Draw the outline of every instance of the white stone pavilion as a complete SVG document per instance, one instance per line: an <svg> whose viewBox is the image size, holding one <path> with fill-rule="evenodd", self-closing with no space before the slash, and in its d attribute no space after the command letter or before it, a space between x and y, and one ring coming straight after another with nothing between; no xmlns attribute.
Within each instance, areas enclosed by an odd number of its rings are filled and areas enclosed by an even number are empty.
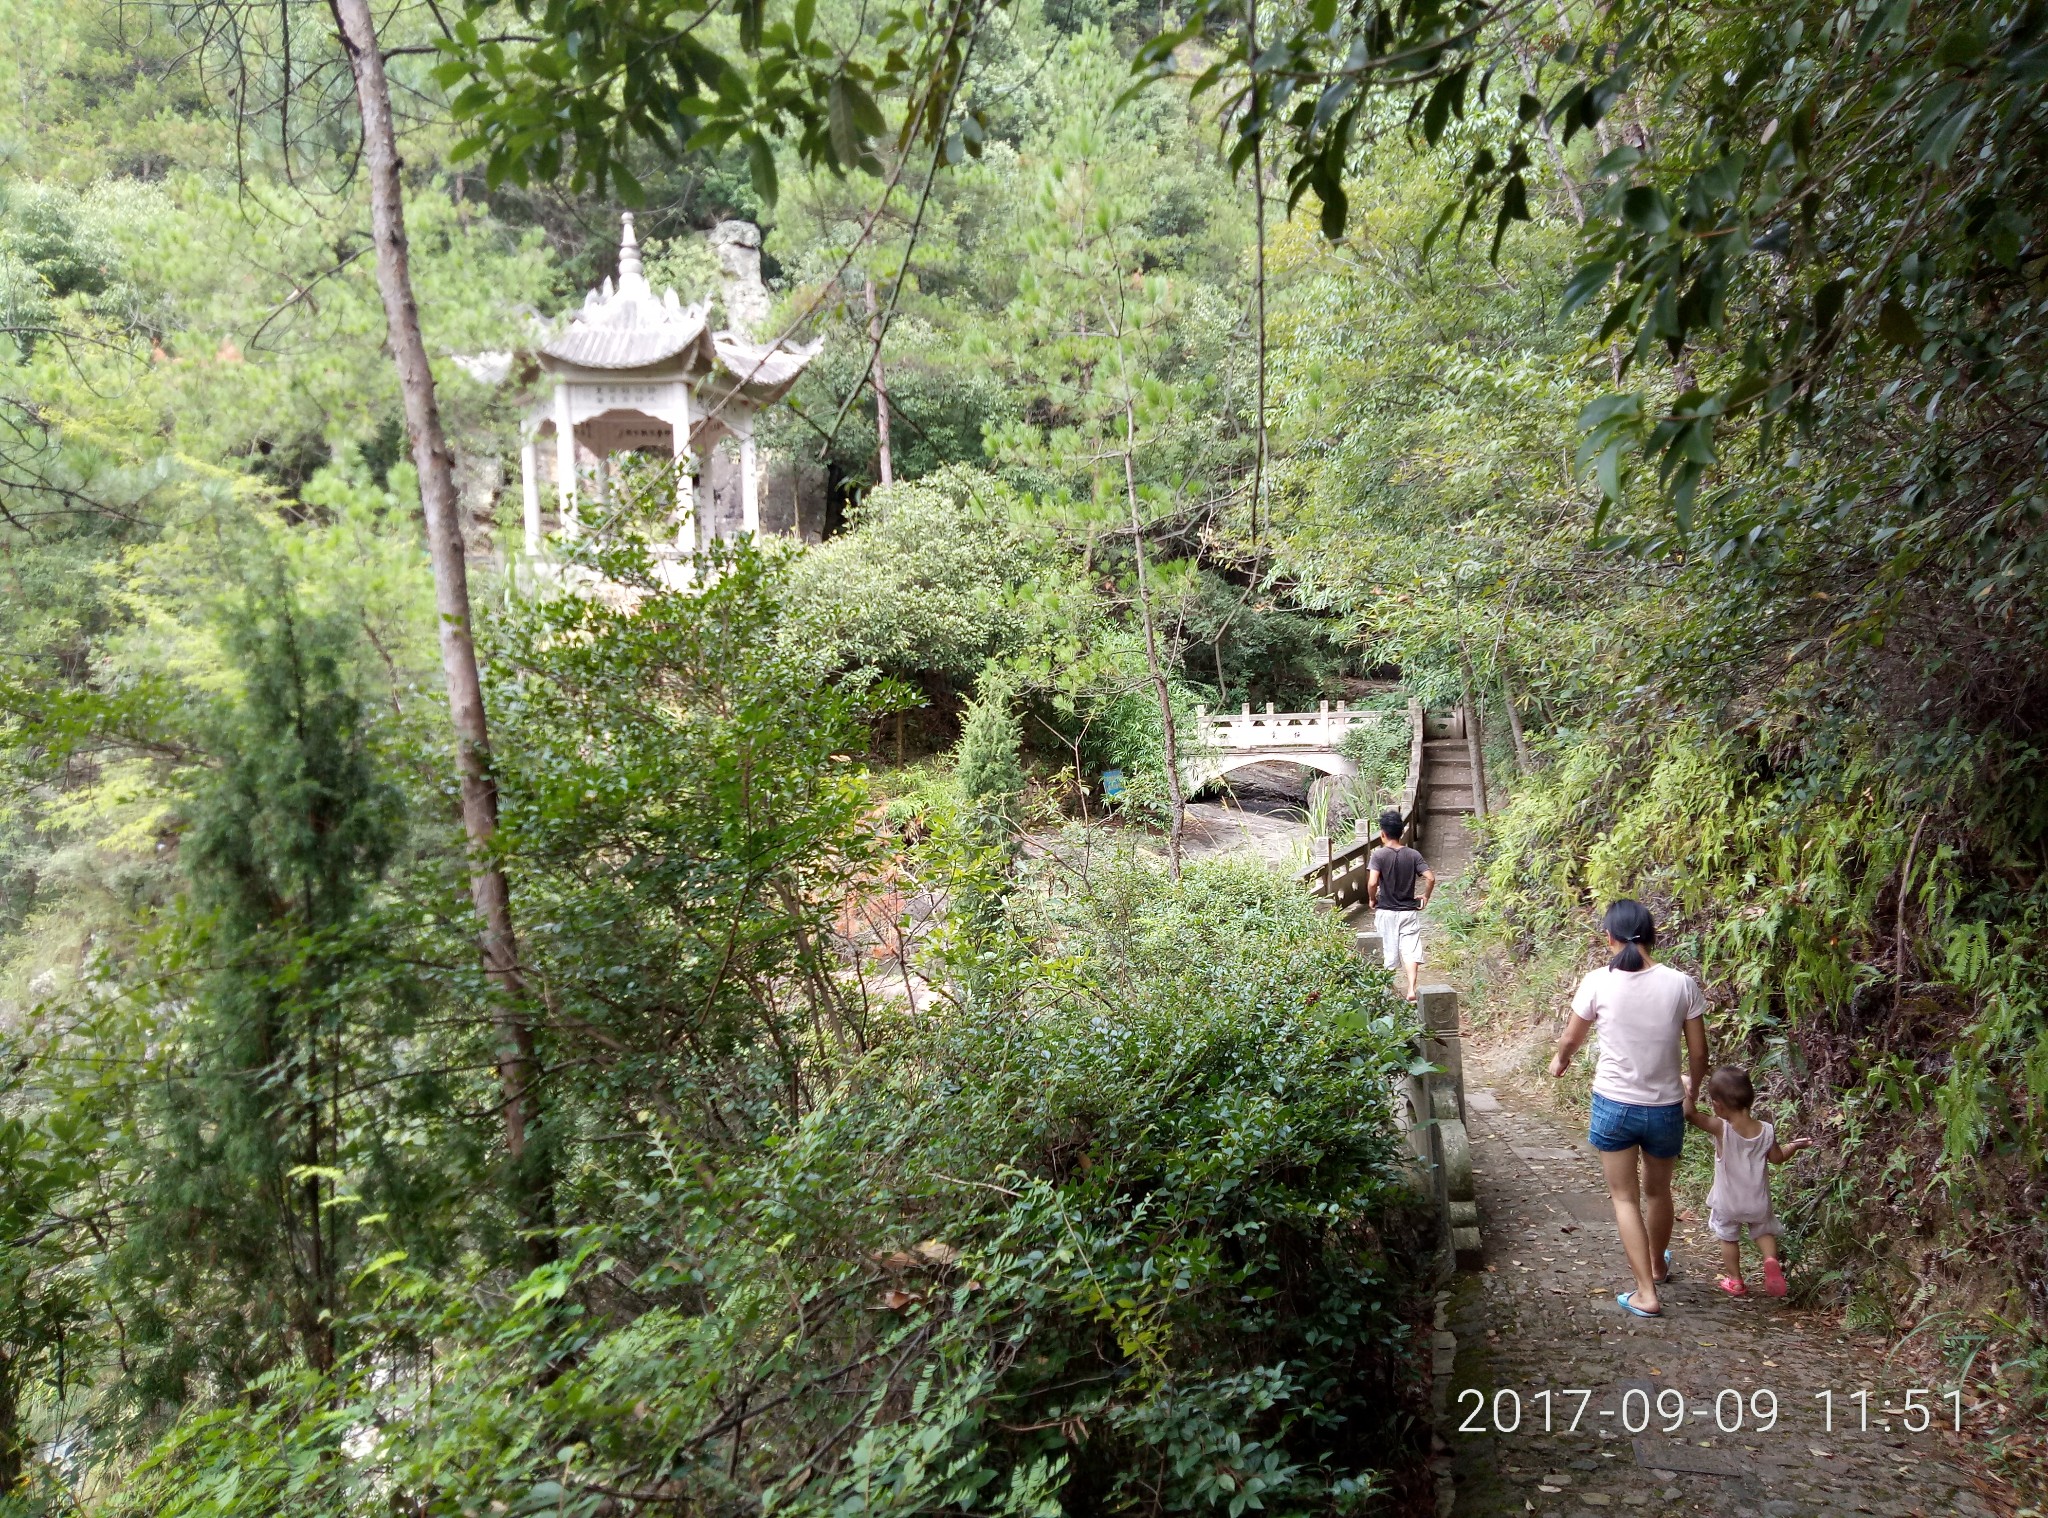
<svg viewBox="0 0 2048 1518"><path fill-rule="evenodd" d="M726 439L737 443L743 531L761 531L761 469L753 435L757 415L783 398L823 344L757 343L741 331L709 329L708 301L684 306L671 289L657 296L644 276L631 213L624 215L618 279L605 281L535 354L549 389L522 424L521 481L525 536L530 555L545 541L541 443L551 433L559 531L572 537L579 531L578 496L604 499L611 485L613 456L630 451L674 460L678 479L676 554L686 562L712 518L710 457L714 448Z"/></svg>

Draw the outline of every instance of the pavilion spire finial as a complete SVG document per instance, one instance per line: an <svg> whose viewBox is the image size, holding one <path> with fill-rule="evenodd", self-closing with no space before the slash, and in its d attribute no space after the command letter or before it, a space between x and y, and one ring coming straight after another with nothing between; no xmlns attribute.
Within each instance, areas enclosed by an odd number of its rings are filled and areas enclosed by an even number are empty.
<svg viewBox="0 0 2048 1518"><path fill-rule="evenodd" d="M642 261L635 233L633 213L625 211L622 215L622 230L619 259L619 272L618 287L621 293L645 298L652 293L644 277Z"/></svg>

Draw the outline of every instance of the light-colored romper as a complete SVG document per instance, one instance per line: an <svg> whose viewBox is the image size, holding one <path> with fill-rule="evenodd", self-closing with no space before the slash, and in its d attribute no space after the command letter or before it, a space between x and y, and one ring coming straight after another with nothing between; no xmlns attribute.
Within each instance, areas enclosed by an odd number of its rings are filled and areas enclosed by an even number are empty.
<svg viewBox="0 0 2048 1518"><path fill-rule="evenodd" d="M1739 1240L1741 1226L1747 1225L1752 1239L1781 1232L1772 1210L1769 1188L1767 1155L1775 1142L1774 1125L1764 1121L1755 1137L1745 1138L1724 1118L1715 1137L1715 1176L1708 1200L1710 1228L1716 1238L1725 1242Z"/></svg>

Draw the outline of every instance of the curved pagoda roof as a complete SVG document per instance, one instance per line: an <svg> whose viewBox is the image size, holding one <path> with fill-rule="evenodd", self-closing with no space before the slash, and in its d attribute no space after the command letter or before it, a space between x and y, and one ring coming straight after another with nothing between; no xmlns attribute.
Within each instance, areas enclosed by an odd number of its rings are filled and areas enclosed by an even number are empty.
<svg viewBox="0 0 2048 1518"><path fill-rule="evenodd" d="M708 325L708 302L681 304L672 288L657 296L644 276L631 213L624 214L618 277L589 292L582 307L538 349L542 369L555 373L578 370L619 377L642 373L684 377L723 396L737 396L759 407L780 400L822 347L822 340L802 345L778 341L761 345L730 329L713 332Z"/></svg>

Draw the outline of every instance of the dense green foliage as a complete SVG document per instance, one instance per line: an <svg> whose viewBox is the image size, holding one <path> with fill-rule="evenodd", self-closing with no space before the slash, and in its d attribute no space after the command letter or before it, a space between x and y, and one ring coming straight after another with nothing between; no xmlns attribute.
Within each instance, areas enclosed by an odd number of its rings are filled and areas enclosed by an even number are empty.
<svg viewBox="0 0 2048 1518"><path fill-rule="evenodd" d="M1831 1135L1831 1164L1795 1169L1790 1243L1859 1322L1927 1334L2021 1411L2048 1380L2048 1099L2038 460L2040 17L2016 6L1281 7L476 4L379 17L402 111L414 277L462 495L523 988L488 981L476 956L413 477L374 283L351 102L325 7L123 13L18 0L0 70L0 354L0 1506L162 1512L704 1510L1338 1513L1414 1499L1420 1273L1383 1097L1405 1033L1338 933L1272 877L1212 864L1173 882L1102 840L1157 845L1202 703L1469 705L1495 782L1470 921L1533 1002L1579 967L1589 908L1621 892L1650 899L1714 995L1716 1047L1755 1063L1778 1112ZM773 329L826 341L761 444L824 477L824 543L713 545L684 589L653 554L673 497L650 471L535 570L506 478L531 375L493 362L613 271L616 194L637 204L652 274L722 303L703 229L736 214L763 222ZM512 1160L499 1072L515 1022L535 1042L537 1127ZM1377 800L1406 774L1404 724L1352 740ZM876 372L887 375L895 484L882 479Z"/></svg>
<svg viewBox="0 0 2048 1518"><path fill-rule="evenodd" d="M442 1511L505 1505L590 1514L621 1493L728 1510L1052 1513L1355 1503L1372 1490L1389 1448L1420 1437L1410 1357L1416 1283L1402 1279L1400 1193L1389 1189L1385 1091L1402 1039L1390 996L1350 958L1343 934L1263 869L1219 867L1167 891L1148 869L1102 875L1102 895L1035 898L986 1005L943 1015L877 1048L774 1143L731 1158L658 1120L617 1157L608 1222L575 1232L573 1252L510 1295L483 1283L444 1282L387 1257L361 1291L369 1335L335 1377L273 1380L264 1408L191 1422L139 1475L121 1503L148 1512L350 1511L385 1492Z"/></svg>

